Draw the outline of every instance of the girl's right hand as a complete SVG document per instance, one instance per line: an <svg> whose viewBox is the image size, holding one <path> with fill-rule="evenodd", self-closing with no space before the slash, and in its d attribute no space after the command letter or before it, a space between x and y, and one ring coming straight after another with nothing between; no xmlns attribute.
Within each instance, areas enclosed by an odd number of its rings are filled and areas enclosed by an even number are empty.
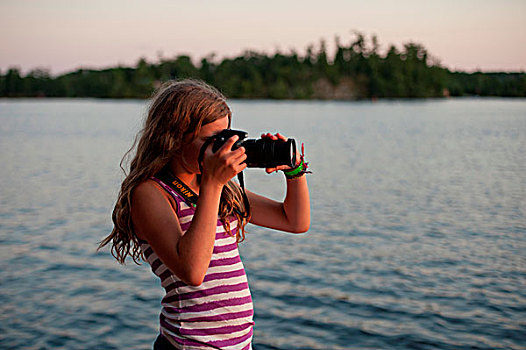
<svg viewBox="0 0 526 350"><path fill-rule="evenodd" d="M203 183L206 182L222 186L224 185L236 175L245 169L248 165L244 162L247 158L244 147L240 147L232 151L232 147L239 138L236 134L225 142L225 144L214 153L212 151L212 144L209 145L206 150L203 159L203 173L202 175Z"/></svg>

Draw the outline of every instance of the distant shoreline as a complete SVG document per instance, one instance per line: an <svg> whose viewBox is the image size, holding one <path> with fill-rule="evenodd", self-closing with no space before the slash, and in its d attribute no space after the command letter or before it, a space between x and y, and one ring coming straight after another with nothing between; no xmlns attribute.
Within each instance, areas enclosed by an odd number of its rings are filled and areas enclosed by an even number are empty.
<svg viewBox="0 0 526 350"><path fill-rule="evenodd" d="M178 56L172 59L163 59L158 63L150 63L141 58L135 67L117 67L98 70L83 69L53 77L47 71L37 69L22 76L17 68L11 68L4 75L0 75L0 97L84 97L107 98L148 98L164 81L188 78L200 79L218 88L229 98L244 99L301 100L350 100L457 97L467 96L496 97L526 97L526 72L513 73L477 72L472 73L452 71L442 66L422 45L414 43L405 44L401 50L392 45L385 54L379 54L376 36L369 39L359 34L349 46L338 46L333 59L329 60L323 40L317 49L310 47L302 58L296 53L270 55L249 51L238 57L225 59L219 63L204 57L196 67L189 56Z"/></svg>
<svg viewBox="0 0 526 350"><path fill-rule="evenodd" d="M266 101L271 102L339 102L345 103L360 102L368 102L372 103L406 101L436 101L459 100L474 100L478 99L483 100L525 100L526 97L520 96L516 97L504 96L479 96L472 95L468 96L433 97L407 97L389 98L391 97L373 99L367 98L347 100L341 99L282 99L260 98L228 98L229 101L252 102L262 102ZM151 99L147 97L141 98L138 97L134 98L96 97L69 97L25 96L10 97L0 96L0 101L21 101L25 100L30 101L61 101L76 101L74 100L83 101L112 101L116 102L120 101L124 102L131 101L145 102Z"/></svg>

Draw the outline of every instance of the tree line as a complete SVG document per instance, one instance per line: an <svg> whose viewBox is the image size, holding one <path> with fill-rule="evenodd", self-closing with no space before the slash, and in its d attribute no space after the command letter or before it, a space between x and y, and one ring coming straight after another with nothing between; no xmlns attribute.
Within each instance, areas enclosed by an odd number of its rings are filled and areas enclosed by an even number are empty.
<svg viewBox="0 0 526 350"><path fill-rule="evenodd" d="M369 38L358 32L346 46L336 37L334 55L328 55L326 42L322 40L317 47L309 46L303 56L294 51L285 54L278 52L272 55L248 51L234 58L226 58L217 63L213 55L204 58L195 66L190 56L182 55L170 59L162 58L156 63L150 63L141 58L135 67L117 67L99 70L83 69L53 77L46 70L36 69L23 76L17 68L10 68L4 74L0 74L0 97L85 97L108 98L148 98L162 82L170 79L199 78L218 88L230 98L271 99L350 99L381 98L419 98L453 96L489 96L526 97L526 76L525 72L511 73L453 72L439 64L420 43L407 43L400 49L392 45L385 53L380 53L378 41L375 35Z"/></svg>

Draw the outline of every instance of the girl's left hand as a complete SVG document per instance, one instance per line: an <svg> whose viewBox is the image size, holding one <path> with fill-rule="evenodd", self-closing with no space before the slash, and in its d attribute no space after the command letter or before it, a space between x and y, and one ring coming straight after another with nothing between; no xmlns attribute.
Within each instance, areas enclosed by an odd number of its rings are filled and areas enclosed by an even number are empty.
<svg viewBox="0 0 526 350"><path fill-rule="evenodd" d="M265 134L261 134L261 138L268 138L272 140L279 140L286 141L289 139L279 133L277 133L273 136L270 132ZM291 168L285 165L281 165L276 167L270 168L266 168L265 171L270 174L270 173L275 172L279 170L283 170L288 171L286 170L291 170ZM296 152L296 160L295 164L297 165L300 161L300 155L298 149Z"/></svg>

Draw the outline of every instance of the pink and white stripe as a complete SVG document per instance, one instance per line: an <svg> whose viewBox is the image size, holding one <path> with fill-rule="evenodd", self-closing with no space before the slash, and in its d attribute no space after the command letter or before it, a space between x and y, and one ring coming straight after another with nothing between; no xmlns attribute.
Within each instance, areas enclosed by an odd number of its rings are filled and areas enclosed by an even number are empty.
<svg viewBox="0 0 526 350"><path fill-rule="evenodd" d="M225 232L222 223L218 218L216 232L216 238L212 258L203 283L196 287L187 285L168 269L155 253L147 242L141 240L141 248L146 259L151 266L153 273L159 277L166 293L161 302L162 308L160 318L160 332L178 349L198 350L207 349L221 349L230 350L251 349L251 343L253 331L253 304L244 267L240 258L235 236L237 231L237 220L230 222L231 235ZM160 180L153 178L175 199L177 206L176 211L183 233L187 231L191 223L195 210L190 206L175 192Z"/></svg>

